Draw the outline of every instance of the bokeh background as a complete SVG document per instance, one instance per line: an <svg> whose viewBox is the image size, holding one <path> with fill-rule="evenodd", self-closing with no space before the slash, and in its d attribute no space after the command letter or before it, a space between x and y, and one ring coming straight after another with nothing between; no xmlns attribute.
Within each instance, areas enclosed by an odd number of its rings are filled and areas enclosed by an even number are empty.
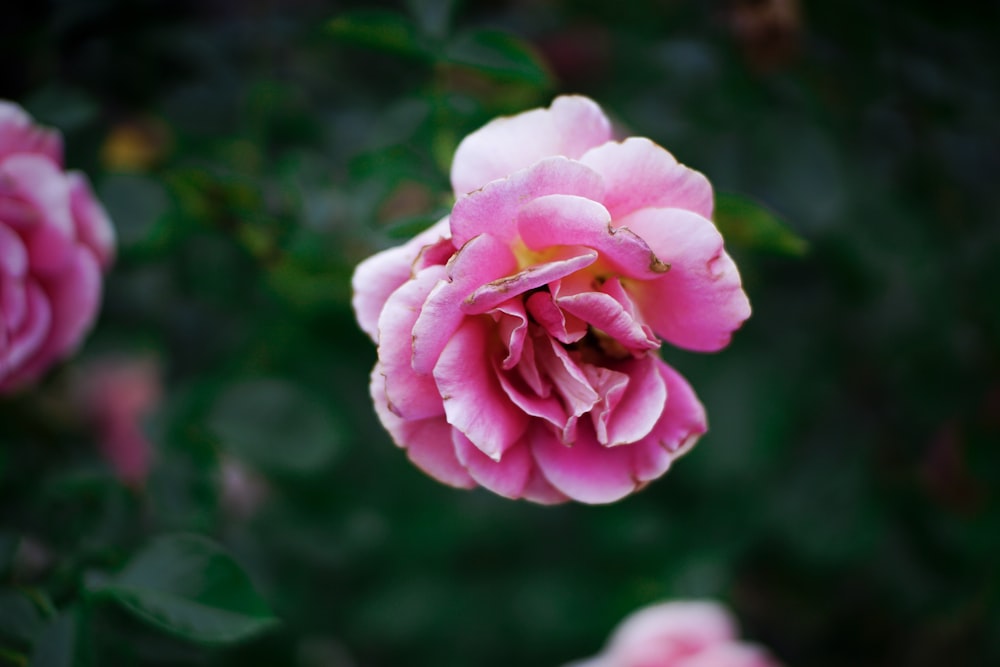
<svg viewBox="0 0 1000 667"><path fill-rule="evenodd" d="M1000 3L746 0L324 2L303 0L37 0L4 7L0 21L0 93L64 132L68 166L86 170L116 223L120 245L100 321L81 352L33 389L0 402L0 665L284 665L308 667L552 667L596 652L619 619L641 605L666 599L711 597L730 604L749 638L769 646L789 667L1000 665L1000 233L997 179L1000 174ZM420 230L449 208L448 166L458 140L494 116L546 105L562 91L592 95L627 134L647 135L711 178L724 204L718 222L741 269L755 312L727 350L711 356L664 350L697 390L709 412L710 433L658 483L610 507L541 507L441 486L414 468L377 425L365 388L375 353L350 314L349 276L357 261ZM138 361L156 388L142 412L150 456L126 470L100 437L79 396L94 368Z"/></svg>

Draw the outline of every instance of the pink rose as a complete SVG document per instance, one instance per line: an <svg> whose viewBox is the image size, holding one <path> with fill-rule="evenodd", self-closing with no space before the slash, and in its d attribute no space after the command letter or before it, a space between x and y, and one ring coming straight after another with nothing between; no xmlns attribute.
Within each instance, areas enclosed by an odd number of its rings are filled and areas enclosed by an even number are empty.
<svg viewBox="0 0 1000 667"><path fill-rule="evenodd" d="M96 431L102 454L123 483L134 486L142 486L147 478L154 455L154 447L145 434L143 423L159 407L162 396L162 383L159 365L153 358L140 357L136 358L107 359L93 363L82 369L77 384L77 391L83 408Z"/></svg>
<svg viewBox="0 0 1000 667"><path fill-rule="evenodd" d="M404 245L379 253L359 264L353 278L355 312L361 327L378 345L378 360L372 375L371 391L380 420L417 466L444 483L465 488L481 485L503 496L553 504L571 499L587 503L612 503L657 478L707 430L704 410L688 383L658 356L661 338L689 350L714 351L724 347L751 311L735 265L723 249L723 240L711 220L714 193L704 175L678 164L668 152L643 137L614 142L609 121L592 100L578 96L556 98L551 107L497 119L465 138L456 150L450 178L458 198L450 215Z"/></svg>
<svg viewBox="0 0 1000 667"><path fill-rule="evenodd" d="M19 106L0 100L0 392L9 392L38 378L50 365L72 353L94 321L100 302L103 272L113 259L114 233L106 212L96 200L83 173L63 171L61 138L56 132L39 128Z"/></svg>
<svg viewBox="0 0 1000 667"><path fill-rule="evenodd" d="M736 624L728 612L716 603L692 601L664 603L644 608L625 618L614 631L604 651L596 657L566 667L778 667L778 663L763 649L737 640Z"/></svg>

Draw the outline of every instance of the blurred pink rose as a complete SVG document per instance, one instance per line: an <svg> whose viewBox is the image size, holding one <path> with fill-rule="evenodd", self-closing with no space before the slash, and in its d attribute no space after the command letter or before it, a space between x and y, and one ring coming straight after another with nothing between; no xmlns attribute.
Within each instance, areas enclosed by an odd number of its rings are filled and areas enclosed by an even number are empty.
<svg viewBox="0 0 1000 667"><path fill-rule="evenodd" d="M420 468L445 483L465 488L481 485L503 496L553 504L571 499L592 504L618 500L662 475L707 430L704 410L688 383L658 356L661 338L689 350L714 351L724 347L751 311L738 273L711 218L714 194L705 176L681 165L665 150L643 137L612 142L610 123L594 101L577 96L556 98L551 107L495 120L464 139L456 151L450 176L458 199L450 215L404 245L379 253L360 264L353 277L355 311L361 327L378 345L378 359L370 389L380 421Z"/></svg>
<svg viewBox="0 0 1000 667"><path fill-rule="evenodd" d="M566 667L778 667L778 663L762 648L738 641L736 625L730 614L722 607L712 602L693 601L664 603L644 608L625 618L615 630L602 653L588 660L572 664Z"/></svg>
<svg viewBox="0 0 1000 667"><path fill-rule="evenodd" d="M94 321L100 302L103 272L111 263L114 250L114 233L107 214L95 198L84 174L63 171L61 138L56 132L39 128L19 106L0 100L0 392L9 392L36 379L53 363L72 353Z"/></svg>
<svg viewBox="0 0 1000 667"><path fill-rule="evenodd" d="M79 399L96 432L102 455L123 483L139 487L145 483L153 459L154 449L144 432L144 420L156 411L162 397L162 385L159 365L152 358L133 358L108 359L90 364L81 369L77 386Z"/></svg>

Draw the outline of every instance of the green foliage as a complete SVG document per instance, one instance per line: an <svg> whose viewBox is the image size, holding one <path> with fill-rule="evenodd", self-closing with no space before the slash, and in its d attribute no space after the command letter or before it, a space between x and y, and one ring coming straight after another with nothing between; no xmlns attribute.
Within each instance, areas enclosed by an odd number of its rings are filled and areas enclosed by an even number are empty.
<svg viewBox="0 0 1000 667"><path fill-rule="evenodd" d="M87 597L96 601L112 601L144 621L186 640L208 644L228 643L242 640L272 629L278 622L262 598L258 595L244 572L217 544L198 535L169 535L158 538L132 558L123 571L108 580L92 586Z"/></svg>

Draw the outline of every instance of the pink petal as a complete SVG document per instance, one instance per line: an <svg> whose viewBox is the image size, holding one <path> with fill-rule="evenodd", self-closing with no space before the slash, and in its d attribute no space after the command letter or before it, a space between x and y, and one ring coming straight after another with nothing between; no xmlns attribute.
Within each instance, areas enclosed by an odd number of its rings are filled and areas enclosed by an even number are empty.
<svg viewBox="0 0 1000 667"><path fill-rule="evenodd" d="M379 342L379 361L385 380L385 390L390 410L404 419L412 420L444 415L444 406L433 377L429 374L417 374L412 367L412 331L421 307L431 290L445 276L445 268L441 266L432 266L419 273L415 278L405 283L390 295L383 308L378 322Z"/></svg>
<svg viewBox="0 0 1000 667"><path fill-rule="evenodd" d="M77 246L74 251L69 265L57 280L46 286L52 316L50 332L42 347L24 368L24 376L35 377L54 362L71 353L80 343L84 335L93 323L99 309L101 295L102 275L96 259L87 247Z"/></svg>
<svg viewBox="0 0 1000 667"><path fill-rule="evenodd" d="M707 430L707 420L705 410L690 385L678 372L661 360L657 359L658 370L666 385L667 398L664 410L658 421L644 441L651 441L668 452L675 459L688 452ZM664 470L657 473L637 469L637 474L640 479L647 481L659 476Z"/></svg>
<svg viewBox="0 0 1000 667"><path fill-rule="evenodd" d="M536 359L544 374L557 390L569 415L567 423L563 430L564 438L573 438L576 420L591 410L600 401L600 396L591 385L586 375L564 348L548 337L538 340L539 344L536 348Z"/></svg>
<svg viewBox="0 0 1000 667"><path fill-rule="evenodd" d="M380 252L368 258L359 264L352 277L352 287L353 291L352 304L360 327L374 342L378 342L378 324L379 316L390 294L411 277L412 265L425 246L433 244L448 235L448 222L446 217L403 245Z"/></svg>
<svg viewBox="0 0 1000 667"><path fill-rule="evenodd" d="M490 350L491 323L486 317L468 318L453 334L441 353L433 372L439 392L444 402L447 421L466 436L485 454L496 461L500 460L506 451L520 439L529 423L529 417L513 404L501 386L495 371L494 353Z"/></svg>
<svg viewBox="0 0 1000 667"><path fill-rule="evenodd" d="M740 642L734 642L710 647L704 651L677 663L677 667L779 667L778 663L762 648Z"/></svg>
<svg viewBox="0 0 1000 667"><path fill-rule="evenodd" d="M26 362L41 349L52 325L52 314L49 302L40 287L32 280L24 287L25 299L25 312L17 330L7 330L8 336L6 348L0 361L0 390L4 391L34 379L35 373L43 369L33 372L26 367Z"/></svg>
<svg viewBox="0 0 1000 667"><path fill-rule="evenodd" d="M585 292L576 295L561 297L555 300L558 306L570 314L598 329L633 353L660 348L660 342L644 324L638 321L612 296L599 292Z"/></svg>
<svg viewBox="0 0 1000 667"><path fill-rule="evenodd" d="M663 419L665 404L669 401L668 384L660 368L666 365L653 353L636 359L628 359L613 365L610 369L628 377L628 383L617 405L610 405L606 413L593 412L595 429L599 443L604 445L613 446L636 442L649 435L654 426Z"/></svg>
<svg viewBox="0 0 1000 667"><path fill-rule="evenodd" d="M529 296L526 303L528 311L538 324L552 337L566 345L581 340L587 333L587 324L574 316L566 317L567 314L556 303L552 293L548 292L536 292Z"/></svg>
<svg viewBox="0 0 1000 667"><path fill-rule="evenodd" d="M462 302L462 310L468 314L477 314L489 311L511 298L560 279L594 263L598 256L597 253L590 251L565 259L549 262L528 267L511 276L507 276L490 282L478 288Z"/></svg>
<svg viewBox="0 0 1000 667"><path fill-rule="evenodd" d="M28 266L28 253L19 235L6 225L0 222L0 272L14 278L21 278L26 274Z"/></svg>
<svg viewBox="0 0 1000 667"><path fill-rule="evenodd" d="M611 142L590 150L580 160L602 175L607 185L606 195L602 201L618 224L621 217L643 208L653 207L685 209L711 219L713 204L713 192L710 184L703 174L678 163L669 152L647 139L634 137L619 143Z"/></svg>
<svg viewBox="0 0 1000 667"><path fill-rule="evenodd" d="M497 308L492 315L497 323L497 332L501 339L506 345L508 352L501 366L507 371L517 365L521 358L528 332L528 320L523 301L519 299L511 299Z"/></svg>
<svg viewBox="0 0 1000 667"><path fill-rule="evenodd" d="M530 250L542 250L555 246L578 245L597 250L600 255L601 265L621 275L642 279L659 278L669 267L659 260L644 240L627 228L615 228L611 223L611 215L604 206L590 199L572 195L554 194L538 197L523 206L518 217L518 227L521 238Z"/></svg>
<svg viewBox="0 0 1000 667"><path fill-rule="evenodd" d="M69 181L52 161L39 155L18 154L0 163L0 194L26 204L34 213L28 227L21 230L29 254L32 273L39 275L54 275L65 270L66 264L72 260L72 252L75 245L75 230L71 214Z"/></svg>
<svg viewBox="0 0 1000 667"><path fill-rule="evenodd" d="M469 241L452 257L447 266L448 279L440 281L429 295L413 328L413 367L416 372L427 374L431 372L446 344L466 316L461 309L461 303L479 286L510 274L518 267L509 247L491 236L483 234Z"/></svg>
<svg viewBox="0 0 1000 667"><path fill-rule="evenodd" d="M677 346L697 351L714 351L726 346L732 334L750 315L750 306L735 265L724 250L722 237L712 223L699 215L680 209L645 209L623 218L620 222L639 234L662 259L671 264L671 270L657 281L628 282L627 287L646 320L657 334Z"/></svg>
<svg viewBox="0 0 1000 667"><path fill-rule="evenodd" d="M451 215L451 227L456 245L462 244L478 234L487 233L507 243L512 243L518 235L517 218L519 209L526 203L544 195L559 194L576 195L599 201L604 195L604 183L598 174L581 163L562 157L549 157L518 171L510 172L501 180L492 181L481 188L458 198Z"/></svg>
<svg viewBox="0 0 1000 667"><path fill-rule="evenodd" d="M461 195L482 187L489 182L531 165L546 157L559 155L577 159L586 151L609 140L611 136L610 124L599 107L591 100L578 96L563 96L555 99L549 109L537 109L509 117L497 118L465 138L457 148L452 165L451 178L455 194Z"/></svg>
<svg viewBox="0 0 1000 667"><path fill-rule="evenodd" d="M407 450L409 458L422 470L434 478L446 484L460 488L473 488L476 484L456 457L451 438L452 427L441 417L407 422L391 412L384 391L381 370L377 364L371 375L370 391L378 417L397 445Z"/></svg>
<svg viewBox="0 0 1000 667"><path fill-rule="evenodd" d="M77 237L93 251L103 269L107 270L112 262L115 254L115 232L107 212L94 195L86 176L79 172L68 172L67 177L69 182L72 214L75 222Z"/></svg>
<svg viewBox="0 0 1000 667"><path fill-rule="evenodd" d="M617 664L627 665L648 664L672 664L684 658L698 654L715 646L732 643L736 633L735 622L725 608L710 602L685 602L664 603L643 608L625 618L616 629L609 641L607 655ZM727 663L718 663L719 667L728 667ZM688 662L677 662L679 666Z"/></svg>
<svg viewBox="0 0 1000 667"><path fill-rule="evenodd" d="M534 464L527 446L520 442L507 449L499 460L493 460L459 431L453 431L455 449L458 459L465 467L471 477L480 485L504 497L515 499L521 497L527 483Z"/></svg>
<svg viewBox="0 0 1000 667"><path fill-rule="evenodd" d="M21 153L36 154L47 158L57 165L62 165L62 141L58 132L35 126L28 114L19 106L13 103L0 100L0 160L12 154Z"/></svg>
<svg viewBox="0 0 1000 667"><path fill-rule="evenodd" d="M546 505L553 505L568 502L570 498L556 489L542 474L537 465L533 465L529 478L522 492L522 497L526 500L536 503Z"/></svg>
<svg viewBox="0 0 1000 667"><path fill-rule="evenodd" d="M539 429L533 430L530 444L535 460L546 479L558 490L570 498L584 503L595 504L609 503L621 499L637 489L639 482L633 478L631 446L615 447L610 448L601 446L596 440L593 430L585 421L578 427L576 438L571 446L564 445L556 435Z"/></svg>
<svg viewBox="0 0 1000 667"><path fill-rule="evenodd" d="M532 391L531 387L525 382L520 374L510 374L502 372L498 368L497 376L503 390L512 403L527 415L544 420L560 431L565 442L570 436L569 416L558 398L550 393L543 395Z"/></svg>

